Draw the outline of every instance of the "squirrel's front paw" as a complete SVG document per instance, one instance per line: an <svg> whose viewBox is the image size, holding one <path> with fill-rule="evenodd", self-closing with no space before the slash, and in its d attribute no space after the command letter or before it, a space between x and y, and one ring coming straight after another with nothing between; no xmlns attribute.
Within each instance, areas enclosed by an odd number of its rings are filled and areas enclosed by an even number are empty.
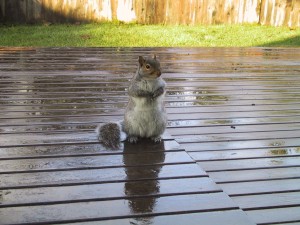
<svg viewBox="0 0 300 225"><path fill-rule="evenodd" d="M154 92L152 97L155 98L156 98L164 93L164 89L165 88L161 87L156 90Z"/></svg>
<svg viewBox="0 0 300 225"><path fill-rule="evenodd" d="M156 143L160 143L162 139L161 138L160 136L156 137L153 137L150 139Z"/></svg>
<svg viewBox="0 0 300 225"><path fill-rule="evenodd" d="M128 142L133 143L137 143L138 141L138 137L132 136L130 137L128 137L127 140Z"/></svg>

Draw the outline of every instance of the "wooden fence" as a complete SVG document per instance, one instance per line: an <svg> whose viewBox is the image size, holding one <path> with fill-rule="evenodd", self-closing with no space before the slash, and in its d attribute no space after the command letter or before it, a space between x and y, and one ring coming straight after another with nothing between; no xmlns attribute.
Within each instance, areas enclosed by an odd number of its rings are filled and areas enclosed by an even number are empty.
<svg viewBox="0 0 300 225"><path fill-rule="evenodd" d="M218 24L223 23L227 24L258 23L264 25L300 27L300 0L0 0L0 21L19 22L33 23L46 21L51 22L67 22L82 21L93 22L119 20L120 21L130 22L134 21L145 24Z"/></svg>

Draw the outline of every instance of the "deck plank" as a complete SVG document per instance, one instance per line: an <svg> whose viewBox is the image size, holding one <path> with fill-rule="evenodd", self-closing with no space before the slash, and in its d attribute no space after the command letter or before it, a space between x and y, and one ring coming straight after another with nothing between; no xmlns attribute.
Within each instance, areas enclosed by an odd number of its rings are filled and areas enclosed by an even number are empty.
<svg viewBox="0 0 300 225"><path fill-rule="evenodd" d="M245 196L233 196L232 198L239 206L245 210L263 209L270 208L274 208L293 207L300 206L299 201L300 196L300 192L289 192L285 193L269 193L261 195L250 195L252 194Z"/></svg>
<svg viewBox="0 0 300 225"><path fill-rule="evenodd" d="M94 144L89 144L84 143L80 144L76 144L76 146L67 144L63 145L34 146L7 147L0 148L0 159L10 159L41 158L50 157L54 158L56 157L79 156L91 156L110 155L119 154L123 153L124 148L124 144L117 148L113 151L98 143ZM166 152L170 152L174 151L183 150L177 142L173 140L165 140L159 145L162 148L155 148L151 145L146 145L142 143L138 143L135 145L131 145L131 147L127 149L127 153L132 153L137 152L142 150L146 152L158 152L163 150Z"/></svg>
<svg viewBox="0 0 300 225"><path fill-rule="evenodd" d="M49 158L37 159L39 158L32 159L28 159L2 160L0 167L1 173L19 173L33 171L38 171L42 172L55 170L60 171L64 170L85 169L85 168L92 169L108 168L140 166L155 165L181 164L194 163L194 162L183 150L178 152L160 152L150 153L144 152L132 154L122 154L94 156L68 156L57 158Z"/></svg>
<svg viewBox="0 0 300 225"><path fill-rule="evenodd" d="M198 142L190 143L181 143L181 146L187 150L188 152L205 151L209 151L214 150L216 151L221 150L219 151L235 150L260 149L268 149L275 148L284 149L288 150L289 148L293 148L297 149L299 145L300 141L300 137L292 138L284 138L283 135L282 136L278 138L274 138L274 136L269 138L264 138L249 140L231 140L215 141L213 145L209 142L201 142L201 144L197 143Z"/></svg>
<svg viewBox="0 0 300 225"><path fill-rule="evenodd" d="M104 201L92 201L68 204L60 204L36 206L14 207L2 208L0 212L2 223L11 223L15 224L30 223L45 223L70 222L75 222L79 220L95 220L100 218L105 219L122 218L131 217L135 215L142 216L151 216L168 214L173 213L182 213L188 211L200 212L202 211L215 210L217 211L226 209L229 210L238 208L227 195L223 193L213 193L211 194L205 194L183 195L159 197L132 198L128 199Z"/></svg>
<svg viewBox="0 0 300 225"><path fill-rule="evenodd" d="M219 171L240 170L258 169L269 168L275 168L294 167L299 165L300 157L298 156L294 156L296 157L286 157L266 158L248 159L244 159L217 161L211 161L199 162L199 165L207 171Z"/></svg>
<svg viewBox="0 0 300 225"><path fill-rule="evenodd" d="M300 220L300 207L290 207L288 208L274 208L270 209L254 210L247 211L247 215L249 215L253 220L255 222L258 224L268 224L277 223L275 224L287 223L291 222L293 225L294 223L293 222L299 222Z"/></svg>
<svg viewBox="0 0 300 225"><path fill-rule="evenodd" d="M61 171L37 172L17 173L9 174L0 174L0 189L36 187L55 186L61 186L65 185L67 186L83 184L90 184L105 183L120 182L128 180L130 181L154 179L172 179L198 177L207 177L206 171L204 171L195 164L179 164L175 165L163 165L135 167L125 168L115 168L93 169ZM130 173L130 177L128 177L128 173ZM158 171L155 173L152 171Z"/></svg>
<svg viewBox="0 0 300 225"><path fill-rule="evenodd" d="M300 54L298 49L288 48L199 48L9 48L1 47L0 52L0 218L0 224L41 224L46 223L71 224L199 224L249 225L258 224L295 224L299 223L300 135L300 88ZM161 144L155 145L144 140L136 146L125 143L115 150L108 149L100 144L94 131L97 124L122 119L128 98L126 93L129 82L135 71L137 56L154 53L159 55L167 85L166 105L169 121L167 131Z"/></svg>
<svg viewBox="0 0 300 225"><path fill-rule="evenodd" d="M248 149L242 150L215 150L205 151L189 152L190 156L195 160L199 162L206 161L215 160L246 159L265 158L267 157L272 158L288 156L299 156L300 152L295 148L292 147L288 148L280 148L252 149L246 150Z"/></svg>
<svg viewBox="0 0 300 225"><path fill-rule="evenodd" d="M236 183L241 182L256 181L273 180L292 179L296 179L300 178L300 166L295 166L297 167L271 168L254 169L248 170L244 170L226 171L210 172L209 175L215 181L218 183Z"/></svg>
<svg viewBox="0 0 300 225"><path fill-rule="evenodd" d="M270 193L291 192L300 191L300 179L284 179L280 180L275 180L253 181L246 182L232 183L219 183L219 185L225 192L231 196L239 196L248 195L259 194ZM251 189L248 188L251 187Z"/></svg>
<svg viewBox="0 0 300 225"><path fill-rule="evenodd" d="M3 195L0 207L23 206L28 205L28 206L45 204L49 205L56 204L77 202L90 201L96 201L107 200L122 199L132 197L144 197L151 196L155 197L168 196L179 194L195 194L220 192L221 190L212 180L206 177L201 177L180 179L176 179L158 180L154 176L152 180L129 181L123 182L82 185L68 186L46 187L19 189L7 189L0 191L2 197ZM57 193L61 193L58 196Z"/></svg>
<svg viewBox="0 0 300 225"><path fill-rule="evenodd" d="M168 224L177 225L187 224L192 225L198 225L200 220L202 225L206 225L219 224L220 221L222 221L222 225L254 225L254 223L247 221L246 215L242 211L238 210L227 210L229 211L210 212L198 213L186 214L174 215L170 215L151 217L140 217L128 219L120 219L105 221L88 222L78 223L73 223L71 224L94 225L118 225L147 224L164 225ZM70 224L64 224L67 225L72 225Z"/></svg>

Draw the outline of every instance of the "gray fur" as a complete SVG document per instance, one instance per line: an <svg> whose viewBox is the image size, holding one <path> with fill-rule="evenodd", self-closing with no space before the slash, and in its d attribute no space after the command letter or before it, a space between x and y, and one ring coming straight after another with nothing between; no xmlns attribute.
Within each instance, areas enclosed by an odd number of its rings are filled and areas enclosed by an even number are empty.
<svg viewBox="0 0 300 225"><path fill-rule="evenodd" d="M121 137L121 131L122 129L120 124L119 123L115 123L111 122L97 127L96 132L97 132L99 136L99 140L103 142L104 145L111 148L116 149L120 147Z"/></svg>
<svg viewBox="0 0 300 225"><path fill-rule="evenodd" d="M156 57L150 58L144 58L140 56L138 61L139 65L138 69L135 75L132 79L128 89L129 101L125 111L124 120L120 123L110 123L100 126L97 130L99 134L99 138L107 147L119 147L120 144L122 131L126 133L128 142L136 143L140 137L145 138L150 138L156 142L161 142L161 137L167 125L167 117L164 105L164 99L166 83L161 77L161 73L160 64Z"/></svg>
<svg viewBox="0 0 300 225"><path fill-rule="evenodd" d="M167 122L167 117L163 102L166 84L164 80L160 77L161 73L159 61L154 58L145 58L141 65L141 57L139 60L140 64L137 72L130 84L128 93L130 98L125 113L123 129L128 136L128 140L134 139L141 137L150 138L157 142L160 141L160 136L165 130ZM145 68L147 64L152 67L148 70Z"/></svg>

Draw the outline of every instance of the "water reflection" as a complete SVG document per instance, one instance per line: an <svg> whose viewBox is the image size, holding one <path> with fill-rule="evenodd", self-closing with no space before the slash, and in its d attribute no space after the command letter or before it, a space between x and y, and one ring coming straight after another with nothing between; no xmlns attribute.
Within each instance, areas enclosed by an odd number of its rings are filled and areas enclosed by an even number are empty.
<svg viewBox="0 0 300 225"><path fill-rule="evenodd" d="M143 140L135 145L125 142L124 145L124 152L123 156L124 164L126 168L127 181L124 186L124 192L129 199L129 207L133 214L140 214L149 213L153 212L156 204L156 195L160 193L160 183L158 179L159 174L163 166L162 164L165 160L164 144L163 140L160 144L147 143L151 141ZM136 164L138 163L144 165L157 165L154 167L149 167L149 170L139 170L140 167L134 167L130 165ZM137 224L151 224L152 218L151 217L142 219L136 218ZM151 156L145 157L140 154L133 154L153 149L157 154L151 154ZM143 179L146 177L148 182L144 183L140 183L140 185L131 181ZM137 196L153 196L142 198Z"/></svg>
<svg viewBox="0 0 300 225"><path fill-rule="evenodd" d="M223 105L227 103L230 99L228 95L227 95L223 92L218 91L218 87L216 86L212 86L206 85L204 86L199 84L199 86L183 87L179 86L175 86L171 88L169 87L167 94L168 94L168 98L169 100L168 105L172 107L185 106L209 105Z"/></svg>

